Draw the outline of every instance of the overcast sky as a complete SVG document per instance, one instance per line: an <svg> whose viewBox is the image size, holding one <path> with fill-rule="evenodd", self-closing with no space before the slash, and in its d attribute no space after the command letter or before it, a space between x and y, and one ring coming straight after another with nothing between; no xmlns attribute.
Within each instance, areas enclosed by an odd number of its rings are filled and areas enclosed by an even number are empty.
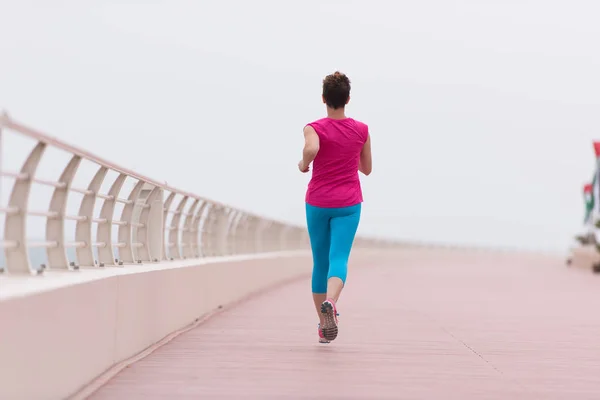
<svg viewBox="0 0 600 400"><path fill-rule="evenodd" d="M304 124L325 115L320 98L321 78L337 69L347 73L354 84L348 114L369 124L373 141L374 174L362 179L365 196L361 233L408 239L505 246L562 251L583 220L582 185L591 178L594 161L591 140L600 137L600 3L596 1L498 0L343 1L339 0L135 1L90 0L54 1L0 0L0 105L16 119L139 172L178 187L282 220L304 223L303 199L308 177L297 172Z"/></svg>

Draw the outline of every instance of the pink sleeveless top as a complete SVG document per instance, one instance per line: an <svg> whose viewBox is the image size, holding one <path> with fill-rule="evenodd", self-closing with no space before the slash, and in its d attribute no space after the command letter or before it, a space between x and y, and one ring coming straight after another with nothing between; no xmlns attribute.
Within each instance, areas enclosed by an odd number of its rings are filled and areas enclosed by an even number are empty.
<svg viewBox="0 0 600 400"><path fill-rule="evenodd" d="M368 125L350 118L339 120L324 118L308 124L314 128L320 139L320 149L313 163L312 172L312 177L309 183L305 201L312 206L327 208L335 208L352 206L363 202L362 192L358 172L361 151L368 137Z"/></svg>

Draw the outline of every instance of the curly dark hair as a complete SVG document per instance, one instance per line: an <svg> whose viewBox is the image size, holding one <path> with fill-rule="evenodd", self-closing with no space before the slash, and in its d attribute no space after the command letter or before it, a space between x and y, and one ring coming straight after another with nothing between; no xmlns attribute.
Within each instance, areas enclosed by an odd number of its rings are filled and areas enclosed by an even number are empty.
<svg viewBox="0 0 600 400"><path fill-rule="evenodd" d="M332 74L325 77L323 81L323 90L322 94L325 102L328 106L334 109L344 108L350 95L351 85L349 78L344 74L338 71L337 71Z"/></svg>

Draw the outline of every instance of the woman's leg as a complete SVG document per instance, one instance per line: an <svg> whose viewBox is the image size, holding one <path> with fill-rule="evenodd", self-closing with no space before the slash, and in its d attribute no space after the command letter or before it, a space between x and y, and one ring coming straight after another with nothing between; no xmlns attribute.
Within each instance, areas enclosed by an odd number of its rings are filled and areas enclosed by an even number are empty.
<svg viewBox="0 0 600 400"><path fill-rule="evenodd" d="M336 214L330 219L330 240L329 267L327 279L327 300L321 304L321 312L324 318L322 325L325 338L329 340L334 340L337 336L338 332L337 321L337 311L335 305L339 298L347 277L347 267L350 254L360 219L361 211L361 204L358 205L336 210Z"/></svg>
<svg viewBox="0 0 600 400"><path fill-rule="evenodd" d="M331 228L331 237L329 257L329 264L327 294L327 299L332 299L337 302L347 278L347 270L348 262L352 247L360 220L361 210L361 204L348 208L348 213L344 215L332 218L330 222Z"/></svg>
<svg viewBox="0 0 600 400"><path fill-rule="evenodd" d="M306 207L306 213L308 232L310 240L313 258L312 289L313 299L317 313L319 317L321 326L323 326L323 316L321 312L321 304L326 300L327 286L327 280L329 268L330 238L330 232L329 217L324 210L307 204Z"/></svg>

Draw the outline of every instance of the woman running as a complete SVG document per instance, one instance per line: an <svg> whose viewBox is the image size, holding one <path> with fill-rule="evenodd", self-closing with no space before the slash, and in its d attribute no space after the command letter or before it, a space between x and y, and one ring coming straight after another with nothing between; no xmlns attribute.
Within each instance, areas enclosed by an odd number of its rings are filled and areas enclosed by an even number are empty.
<svg viewBox="0 0 600 400"><path fill-rule="evenodd" d="M328 343L338 336L338 324L336 304L346 281L348 260L359 223L363 198L358 172L369 175L372 169L370 137L367 125L345 116L345 106L349 103L351 85L347 76L338 71L323 80L322 99L327 108L327 117L308 124L304 128L305 142L302 159L298 165L300 171L304 173L309 172L309 165L313 162L313 171L306 195L306 216L313 257L312 290L314 303L320 320L318 328L319 342Z"/></svg>

